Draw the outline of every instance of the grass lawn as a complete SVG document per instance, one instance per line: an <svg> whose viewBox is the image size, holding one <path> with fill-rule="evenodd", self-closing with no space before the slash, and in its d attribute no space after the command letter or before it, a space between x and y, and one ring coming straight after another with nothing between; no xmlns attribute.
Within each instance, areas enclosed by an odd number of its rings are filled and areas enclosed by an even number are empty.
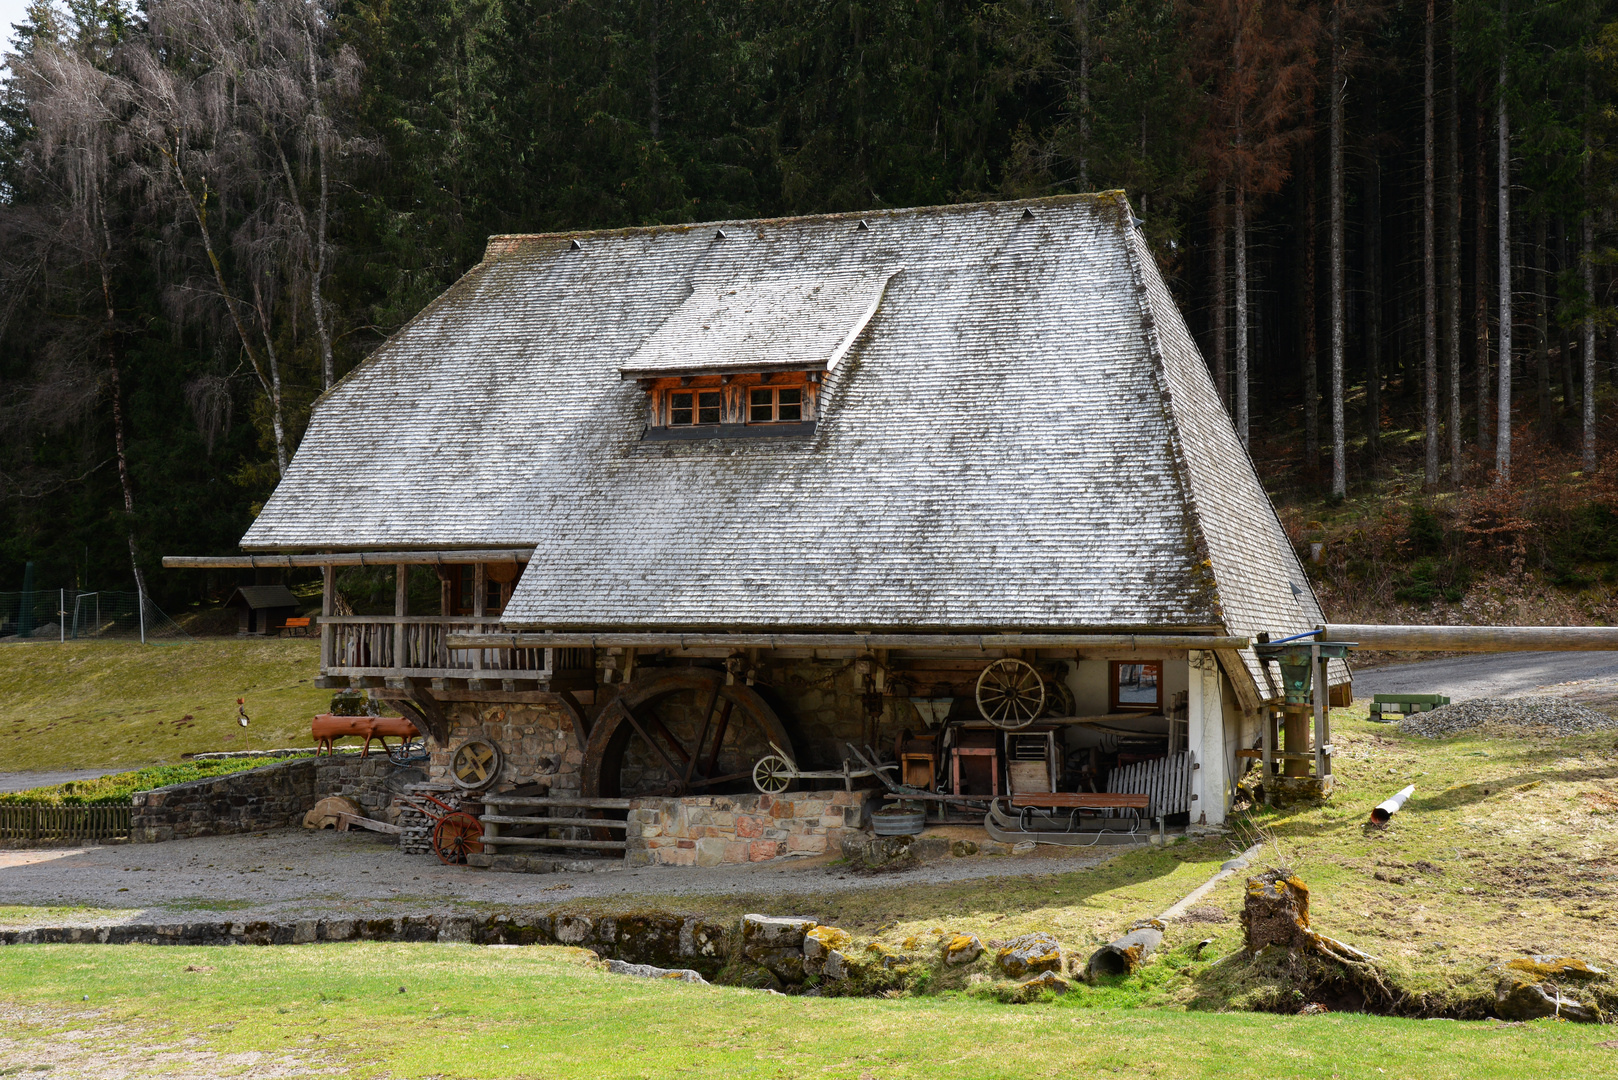
<svg viewBox="0 0 1618 1080"><path fill-rule="evenodd" d="M318 643L312 640L204 640L167 646L89 642L22 644L0 648L0 761L6 771L75 769L176 763L186 753L266 749L310 745L309 719L329 706L331 691L312 686L318 671ZM245 698L250 724L245 730L237 724L237 698Z"/></svg>
<svg viewBox="0 0 1618 1080"><path fill-rule="evenodd" d="M788 998L739 989L651 982L607 974L583 951L553 948L490 949L441 945L337 944L265 948L18 946L0 951L0 999L14 1009L1 1062L13 1068L48 1059L46 1047L76 1046L81 1064L104 1046L138 1044L143 1055L191 1037L193 1051L265 1052L350 1076L445 1077L817 1077L877 1080L1076 1076L1175 1078L1453 1078L1590 1077L1618 1075L1618 1055L1606 1029L1543 1021L1525 1025L1398 1020L1342 1014L1308 1017L1082 1007L1074 997L1013 1008L960 996L887 1000Z"/></svg>

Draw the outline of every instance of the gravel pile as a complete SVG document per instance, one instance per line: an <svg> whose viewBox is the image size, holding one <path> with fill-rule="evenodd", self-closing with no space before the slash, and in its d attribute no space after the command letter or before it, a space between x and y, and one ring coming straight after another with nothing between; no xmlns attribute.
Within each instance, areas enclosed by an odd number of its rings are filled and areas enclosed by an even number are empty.
<svg viewBox="0 0 1618 1080"><path fill-rule="evenodd" d="M1482 698L1453 703L1407 717L1398 724L1401 732L1429 738L1445 738L1487 727L1531 728L1557 735L1572 735L1618 729L1618 719L1569 699L1546 697Z"/></svg>

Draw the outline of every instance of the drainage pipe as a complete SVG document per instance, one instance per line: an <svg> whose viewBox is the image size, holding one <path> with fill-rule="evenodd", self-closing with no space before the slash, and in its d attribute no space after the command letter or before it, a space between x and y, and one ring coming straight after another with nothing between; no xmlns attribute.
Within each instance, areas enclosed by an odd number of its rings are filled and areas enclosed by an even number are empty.
<svg viewBox="0 0 1618 1080"><path fill-rule="evenodd" d="M1406 787L1388 799L1373 808L1370 819L1373 823L1384 824L1400 809L1415 790L1415 784Z"/></svg>
<svg viewBox="0 0 1618 1080"><path fill-rule="evenodd" d="M1405 651L1506 652L1523 651L1601 651L1618 650L1618 627L1552 626L1547 627L1333 624L1322 627L1328 639L1353 641L1360 650Z"/></svg>
<svg viewBox="0 0 1618 1080"><path fill-rule="evenodd" d="M1089 959L1084 974L1085 980L1093 983L1099 976L1127 975L1137 969L1156 949L1162 942L1165 925L1161 920L1151 919L1137 922L1127 934L1097 949Z"/></svg>

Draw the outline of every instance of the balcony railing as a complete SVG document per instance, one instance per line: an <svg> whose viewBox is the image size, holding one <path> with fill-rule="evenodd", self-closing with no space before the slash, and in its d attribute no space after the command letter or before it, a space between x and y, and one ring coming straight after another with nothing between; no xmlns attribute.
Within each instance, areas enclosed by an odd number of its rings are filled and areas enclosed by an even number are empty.
<svg viewBox="0 0 1618 1080"><path fill-rule="evenodd" d="M499 619L444 616L330 616L322 618L322 674L329 677L467 679L549 681L555 670L574 671L588 667L587 649L499 648L451 651L445 644L450 633L491 633L500 631Z"/></svg>

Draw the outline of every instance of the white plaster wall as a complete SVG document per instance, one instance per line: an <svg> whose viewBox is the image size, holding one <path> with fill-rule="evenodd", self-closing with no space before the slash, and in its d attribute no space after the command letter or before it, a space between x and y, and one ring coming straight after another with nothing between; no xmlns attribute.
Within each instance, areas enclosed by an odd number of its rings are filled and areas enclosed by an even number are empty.
<svg viewBox="0 0 1618 1080"><path fill-rule="evenodd" d="M1103 660L1081 660L1070 665L1067 684L1074 696L1077 715L1090 716L1105 714L1109 710L1108 662Z"/></svg>
<svg viewBox="0 0 1618 1080"><path fill-rule="evenodd" d="M1227 737L1224 698L1228 692L1214 654L1210 652L1194 651L1189 654L1188 725L1189 744L1198 767L1193 773L1191 820L1195 823L1214 825L1223 823L1226 817Z"/></svg>

